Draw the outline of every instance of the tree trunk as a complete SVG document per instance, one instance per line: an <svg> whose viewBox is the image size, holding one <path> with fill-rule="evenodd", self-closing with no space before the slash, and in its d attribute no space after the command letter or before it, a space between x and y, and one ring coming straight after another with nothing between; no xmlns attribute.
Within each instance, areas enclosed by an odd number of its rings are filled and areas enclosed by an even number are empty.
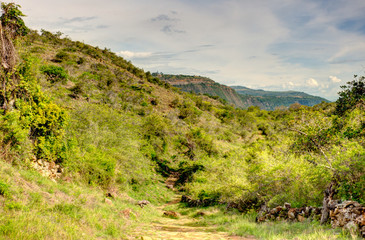
<svg viewBox="0 0 365 240"><path fill-rule="evenodd" d="M337 181L333 180L329 186L324 192L323 206L320 224L322 224L322 225L328 222L329 216L330 211L332 207L331 205L331 201L332 201L334 196L336 192L337 185Z"/></svg>

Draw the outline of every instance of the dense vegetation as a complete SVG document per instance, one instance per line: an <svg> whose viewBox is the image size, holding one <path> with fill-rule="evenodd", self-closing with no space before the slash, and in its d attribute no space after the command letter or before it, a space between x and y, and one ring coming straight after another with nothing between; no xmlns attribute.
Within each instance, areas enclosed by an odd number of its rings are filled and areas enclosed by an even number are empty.
<svg viewBox="0 0 365 240"><path fill-rule="evenodd" d="M164 178L175 171L179 173L179 189L194 199L207 200L211 204L231 202L239 203L243 211L257 208L262 204L275 205L290 201L293 206L321 205L324 191L332 181L337 183L337 198L354 200L364 203L365 169L365 122L363 78L356 79L345 87L337 103L324 103L311 107L293 104L287 109L271 111L261 110L257 107L250 107L246 110L235 108L211 97L181 92L148 72L146 72L108 50L95 47L42 30L40 34L31 30L27 36L13 42L17 46L18 60L11 70L2 69L2 78L0 124L0 142L1 160L18 166L22 169L32 169L31 162L39 160L60 165L63 171L60 181L65 186L62 191L72 200L62 202L36 194L34 189L42 188L49 193L59 192L55 183L36 177L36 173L20 171L20 176L4 163L0 175L0 205L0 235L7 236L19 236L12 227L16 224L12 219L28 228L34 214L43 216L44 225L54 226L53 217L60 213L67 217L56 221L63 226L76 225L74 229L49 231L44 229L42 233L55 238L65 236L77 237L77 227L97 229L99 236L117 237L124 222L116 221L117 213L112 213L105 205L96 203L102 194L98 192L94 200L86 200L86 195L93 191L112 192L137 200L146 199L156 204L166 201L171 191L163 187ZM113 217L111 223L98 222L103 216L103 211ZM20 184L23 180L40 179L34 186ZM81 206L87 203L89 215ZM92 229L88 236L95 236ZM21 192L30 190L26 195Z"/></svg>

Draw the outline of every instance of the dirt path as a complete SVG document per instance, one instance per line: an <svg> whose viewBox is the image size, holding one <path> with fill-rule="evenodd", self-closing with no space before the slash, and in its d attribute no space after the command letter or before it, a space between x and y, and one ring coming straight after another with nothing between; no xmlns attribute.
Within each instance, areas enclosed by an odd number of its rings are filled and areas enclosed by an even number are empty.
<svg viewBox="0 0 365 240"><path fill-rule="evenodd" d="M158 208L161 213L161 218L157 221L152 224L152 230L146 233L141 239L146 240L178 240L182 239L195 240L255 240L255 238L245 238L237 236L231 236L225 232L219 232L215 231L214 227L206 227L196 226L197 220L187 217L189 216L180 215L176 218L171 218L163 216L166 207L180 202L181 196L177 194L174 199L170 202ZM177 178L176 175L171 175L166 181L167 186L168 186L172 189Z"/></svg>

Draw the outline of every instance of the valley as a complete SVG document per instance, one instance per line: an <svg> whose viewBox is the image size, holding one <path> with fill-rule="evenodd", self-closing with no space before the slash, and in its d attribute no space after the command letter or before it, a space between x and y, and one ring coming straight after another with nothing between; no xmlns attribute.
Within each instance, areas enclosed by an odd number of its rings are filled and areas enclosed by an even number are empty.
<svg viewBox="0 0 365 240"><path fill-rule="evenodd" d="M157 76L136 66L110 50L92 46L46 30L36 31L25 27L19 7L11 3L4 5L2 21L3 49L15 49L1 59L0 120L0 238L5 239L279 239L361 239L365 233L364 215L365 191L365 77L357 76L343 87L336 102L327 102L315 97L316 104L309 99L307 104L287 101L263 101L259 105L251 104L265 98L274 99L291 98L314 99L303 93L280 93L252 90L241 87L231 88L202 77L179 75ZM349 218L334 229L331 225L339 215L336 210L343 201L355 201L359 217ZM290 221L282 221L277 210L288 203L295 210L311 206L321 209L320 219L298 211ZM263 207L273 214L260 224L256 221ZM15 13L15 24L9 24L8 18L12 19ZM248 90L248 95L237 94Z"/></svg>

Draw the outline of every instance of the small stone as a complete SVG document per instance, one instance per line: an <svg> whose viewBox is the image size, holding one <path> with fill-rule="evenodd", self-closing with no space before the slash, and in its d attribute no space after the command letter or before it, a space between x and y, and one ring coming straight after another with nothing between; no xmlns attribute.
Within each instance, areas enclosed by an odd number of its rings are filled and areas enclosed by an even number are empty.
<svg viewBox="0 0 365 240"><path fill-rule="evenodd" d="M117 198L118 195L117 194L115 191L109 191L106 193L106 197L113 198Z"/></svg>
<svg viewBox="0 0 365 240"><path fill-rule="evenodd" d="M359 229L358 230L358 225L353 221L351 221L349 222L343 227L352 233L356 233Z"/></svg>
<svg viewBox="0 0 365 240"><path fill-rule="evenodd" d="M128 219L129 219L132 211L132 210L128 208L124 210L123 210L120 212L122 216Z"/></svg>
<svg viewBox="0 0 365 240"><path fill-rule="evenodd" d="M104 201L106 204L110 205L114 204L113 203L110 199L106 198L105 197Z"/></svg>
<svg viewBox="0 0 365 240"><path fill-rule="evenodd" d="M195 214L198 216L203 216L207 215L203 212L200 211Z"/></svg>
<svg viewBox="0 0 365 240"><path fill-rule="evenodd" d="M178 218L178 214L176 212L172 211L165 211L163 215L164 216L174 218Z"/></svg>
<svg viewBox="0 0 365 240"><path fill-rule="evenodd" d="M138 201L137 205L138 205L142 208L147 205L151 203L147 200L140 200L142 201Z"/></svg>
<svg viewBox="0 0 365 240"><path fill-rule="evenodd" d="M295 218L295 209L290 209L288 213L288 218L292 220L296 219Z"/></svg>
<svg viewBox="0 0 365 240"><path fill-rule="evenodd" d="M290 209L291 208L291 204L289 203L284 203L284 207L287 209Z"/></svg>
<svg viewBox="0 0 365 240"><path fill-rule="evenodd" d="M303 215L298 215L297 218L299 222L301 222L305 221L305 217L301 216Z"/></svg>

